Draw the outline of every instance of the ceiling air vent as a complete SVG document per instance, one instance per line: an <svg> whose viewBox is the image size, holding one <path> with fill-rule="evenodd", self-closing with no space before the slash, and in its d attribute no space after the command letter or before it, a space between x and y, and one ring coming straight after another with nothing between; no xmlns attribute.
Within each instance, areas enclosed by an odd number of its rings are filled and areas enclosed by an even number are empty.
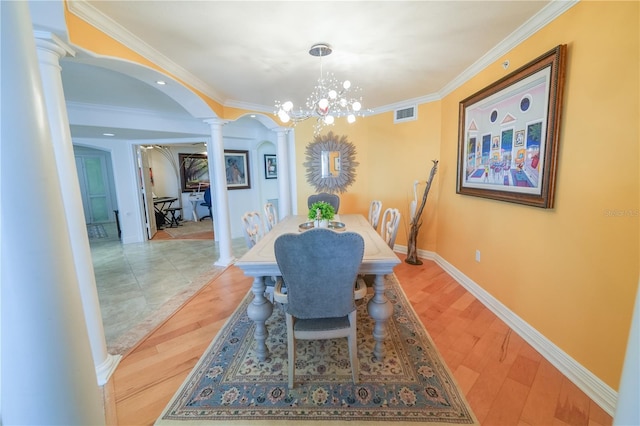
<svg viewBox="0 0 640 426"><path fill-rule="evenodd" d="M417 118L417 111L415 106L410 106L412 107L407 107L394 110L394 123L416 120Z"/></svg>

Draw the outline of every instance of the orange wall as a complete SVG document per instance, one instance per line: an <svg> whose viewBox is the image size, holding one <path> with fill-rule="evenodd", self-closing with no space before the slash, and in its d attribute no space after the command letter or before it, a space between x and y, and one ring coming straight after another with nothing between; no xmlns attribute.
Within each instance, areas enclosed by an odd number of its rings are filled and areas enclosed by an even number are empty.
<svg viewBox="0 0 640 426"><path fill-rule="evenodd" d="M639 240L639 104L639 2L581 2L575 6L444 99L442 103L442 138L438 235L437 252L555 344L614 389L618 387L638 282ZM567 71L554 209L547 210L455 194L456 173L458 102L559 44L568 44ZM503 70L501 63L508 58L511 64L509 71ZM481 263L474 261L475 249L481 250ZM610 216L610 211L622 212L621 216Z"/></svg>
<svg viewBox="0 0 640 426"><path fill-rule="evenodd" d="M368 214L369 203L375 199L382 200L383 210L389 207L397 208L402 212L401 224L395 244L406 245L410 202L413 198L413 182L418 179L424 184L419 187L419 199L432 166L432 160L438 160L440 153L440 101L418 106L418 120L397 124L393 124L393 112L360 118L352 125L345 124L343 119L338 120L336 125L325 130L323 134L330 130L339 135L347 135L348 139L356 148L356 160L359 164L356 169L356 181L341 196L340 212L346 212ZM317 191L306 182L306 170L304 166L306 145L314 141L312 123L304 123L296 126L296 157L299 212L306 212L307 197ZM419 234L418 245L421 249L435 251L437 214L436 210L438 194L438 175L436 175L423 215L423 224Z"/></svg>
<svg viewBox="0 0 640 426"><path fill-rule="evenodd" d="M440 159L439 170L429 196L417 248L436 252L611 387L617 389L623 362L639 274L639 114L639 13L638 2L586 2L582 1L440 101L419 105L418 121L394 125L392 112L368 117L351 126L337 125L330 129L339 135L346 134L357 149L358 172L356 182L341 198L341 211L366 213L370 199L382 199L384 207L400 207L404 218L396 243L406 245L407 214L414 179L426 180L433 159ZM541 209L456 194L458 102L560 44L568 44L567 69L554 209ZM305 124L296 127L298 206L300 212L306 211L306 197L316 191L305 182L304 149L313 139L312 127ZM481 263L475 262L475 250L481 250ZM510 60L509 70L503 70L502 61Z"/></svg>
<svg viewBox="0 0 640 426"><path fill-rule="evenodd" d="M638 279L639 250L638 246L639 172L639 2L581 2L440 101L418 105L418 120L394 125L392 112L364 118L349 126L340 123L330 129L339 135L346 135L357 151L356 181L341 197L341 212L367 212L370 200L381 199L384 207L399 207L404 218L395 243L406 246L407 217L414 179L425 181L434 159L440 160L439 170L429 195L417 248L436 252L615 390L618 386ZM559 44L568 44L567 70L554 209L547 210L456 194L458 102ZM121 45L67 13L73 43L90 50L156 67ZM312 122L296 126L297 210L305 212L307 196L315 192L305 179L305 148L313 139ZM222 107L201 94L221 118L237 118L243 111ZM474 262L475 249L481 250L481 263ZM506 72L500 64L508 58L511 67Z"/></svg>

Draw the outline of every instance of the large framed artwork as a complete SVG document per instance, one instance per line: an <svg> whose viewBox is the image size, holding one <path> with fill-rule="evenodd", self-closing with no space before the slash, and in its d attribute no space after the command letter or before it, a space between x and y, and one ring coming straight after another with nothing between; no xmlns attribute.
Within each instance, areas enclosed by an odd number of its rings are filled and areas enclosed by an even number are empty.
<svg viewBox="0 0 640 426"><path fill-rule="evenodd" d="M566 45L560 45L487 87L460 102L459 108L457 193L528 205L543 208L553 208L560 130L560 123L565 73Z"/></svg>
<svg viewBox="0 0 640 426"><path fill-rule="evenodd" d="M248 156L249 152L245 150L224 150L224 156L226 171L227 190L243 189L247 189L251 188L250 181L250 173L249 160Z"/></svg>
<svg viewBox="0 0 640 426"><path fill-rule="evenodd" d="M193 192L203 190L210 186L208 167L208 160L206 155L202 154L195 154L179 153L181 189L182 192Z"/></svg>

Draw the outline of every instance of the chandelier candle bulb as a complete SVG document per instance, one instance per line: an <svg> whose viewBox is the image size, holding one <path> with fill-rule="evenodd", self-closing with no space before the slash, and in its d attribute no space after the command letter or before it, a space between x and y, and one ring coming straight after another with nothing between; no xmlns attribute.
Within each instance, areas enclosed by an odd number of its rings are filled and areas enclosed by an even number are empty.
<svg viewBox="0 0 640 426"><path fill-rule="evenodd" d="M346 117L348 123L354 123L357 115L362 116L361 107L361 97L354 95L361 90L352 86L350 81L346 80L340 83L330 72L326 77L322 74L322 61L320 67L320 76L311 94L306 100L306 109L299 107L294 108L293 101L282 102L275 101L276 114L282 123L291 122L293 126L312 117L317 119L314 128L314 135L318 136L325 126L335 124L335 118ZM323 56L327 56L333 51L329 45L321 43L312 46L308 53L314 56L320 57L321 62Z"/></svg>

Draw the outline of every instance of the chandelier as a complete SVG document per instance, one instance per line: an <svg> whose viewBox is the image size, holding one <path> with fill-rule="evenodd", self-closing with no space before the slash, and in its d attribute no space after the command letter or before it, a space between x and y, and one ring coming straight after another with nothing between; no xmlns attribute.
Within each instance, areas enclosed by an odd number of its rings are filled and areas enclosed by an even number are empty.
<svg viewBox="0 0 640 426"><path fill-rule="evenodd" d="M306 99L306 109L298 108L296 109L291 101L275 102L276 114L283 123L291 123L295 125L310 118L317 118L314 127L314 134L318 135L325 126L334 124L336 118L346 117L348 123L354 123L357 116L362 116L361 96L358 95L360 88L352 87L350 81L346 80L341 83L330 73L326 76L322 73L322 57L332 53L331 47L327 44L314 44L309 51L309 55L320 57L320 77L310 96Z"/></svg>

